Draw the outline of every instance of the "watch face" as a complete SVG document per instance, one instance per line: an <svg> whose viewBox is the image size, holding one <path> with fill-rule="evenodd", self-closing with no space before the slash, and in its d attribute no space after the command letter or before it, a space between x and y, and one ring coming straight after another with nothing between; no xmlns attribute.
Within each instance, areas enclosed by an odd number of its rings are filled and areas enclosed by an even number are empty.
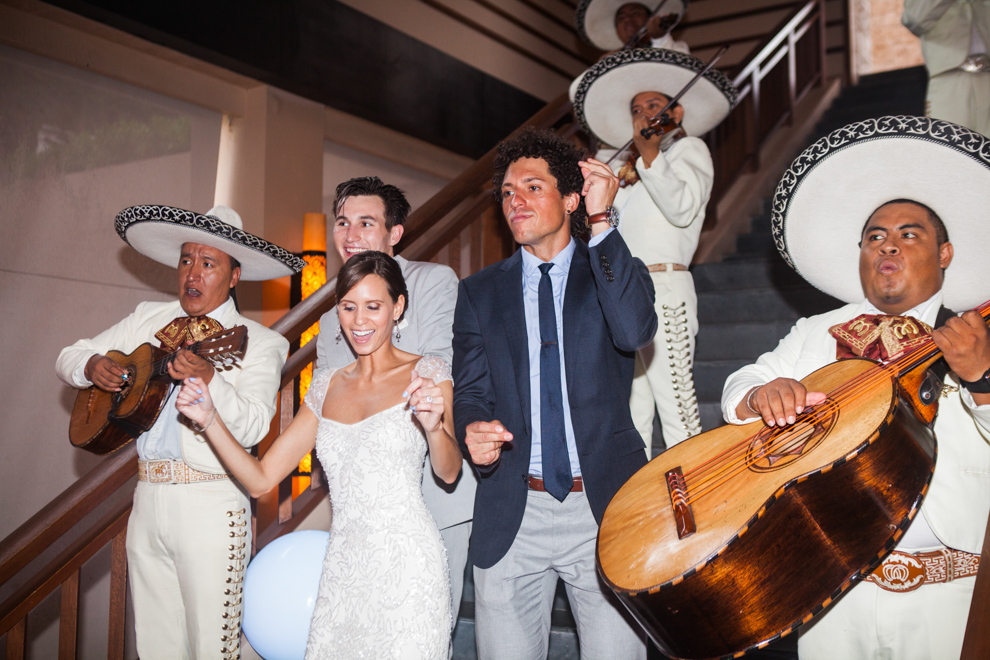
<svg viewBox="0 0 990 660"><path fill-rule="evenodd" d="M612 206L608 206L605 212L607 221L612 228L617 227L619 220L619 216L617 210Z"/></svg>

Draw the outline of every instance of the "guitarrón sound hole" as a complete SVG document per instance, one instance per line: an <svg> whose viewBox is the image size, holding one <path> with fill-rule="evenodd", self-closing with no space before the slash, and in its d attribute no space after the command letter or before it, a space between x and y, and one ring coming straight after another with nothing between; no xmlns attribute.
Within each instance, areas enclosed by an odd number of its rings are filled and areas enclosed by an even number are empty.
<svg viewBox="0 0 990 660"><path fill-rule="evenodd" d="M785 427L767 427L753 438L747 457L747 464L752 471L767 472L783 468L813 451L831 431L839 417L839 409L831 400L827 399L798 417L795 424Z"/></svg>

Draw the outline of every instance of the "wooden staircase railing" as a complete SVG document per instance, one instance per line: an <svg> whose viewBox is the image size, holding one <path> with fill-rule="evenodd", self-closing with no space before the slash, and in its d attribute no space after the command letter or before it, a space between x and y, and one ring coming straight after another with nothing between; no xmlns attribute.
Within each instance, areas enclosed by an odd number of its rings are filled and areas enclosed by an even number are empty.
<svg viewBox="0 0 990 660"><path fill-rule="evenodd" d="M57 588L61 588L59 658L75 658L77 638L80 566L109 543L111 547L111 580L108 658L124 657L124 601L126 594L126 558L124 549L131 483L136 473L136 450L133 444L111 456L62 493L0 543L0 635L6 635L6 658L24 658L27 613ZM774 129L793 115L794 106L813 84L821 84L824 77L824 0L811 0L794 10L734 79L741 92L741 102L723 125L708 137L716 165L716 180L712 206L741 170L758 166L759 146ZM430 260L495 205L489 188L494 148L409 216L399 252L410 260ZM310 488L292 500L291 478L255 503L253 543L257 549L292 529L324 496L318 464L315 460ZM293 342L334 304L335 279L295 307L271 327ZM282 371L279 409L268 438L259 446L262 453L281 429L288 425L294 412L293 381L315 357L315 342L310 343L291 354ZM564 121L572 107L564 94L520 126L556 127L566 136L577 129Z"/></svg>
<svg viewBox="0 0 990 660"><path fill-rule="evenodd" d="M760 148L771 134L782 125L793 120L797 106L813 87L822 85L825 80L825 0L808 0L791 11L754 51L755 55L743 65L732 81L740 92L737 105L727 119L706 137L715 165L713 191L706 215L705 230L711 231L719 221L716 213L718 202L741 173L754 171L760 168Z"/></svg>

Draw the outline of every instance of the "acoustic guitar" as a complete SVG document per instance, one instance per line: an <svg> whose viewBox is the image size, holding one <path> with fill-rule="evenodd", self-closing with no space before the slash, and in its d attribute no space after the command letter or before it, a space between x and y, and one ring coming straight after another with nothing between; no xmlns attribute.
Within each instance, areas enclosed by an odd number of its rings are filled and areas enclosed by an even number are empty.
<svg viewBox="0 0 990 660"><path fill-rule="evenodd" d="M177 353L170 353L144 342L128 355L118 351L110 351L106 354L126 371L127 376L120 392L106 392L94 386L80 391L76 398L70 420L69 437L72 445L99 455L107 454L119 449L151 428L154 424L166 403L172 383L167 367ZM216 335L183 348L219 366L229 364L243 356L247 342L247 327L237 326Z"/></svg>
<svg viewBox="0 0 990 660"><path fill-rule="evenodd" d="M605 511L598 536L597 560L601 576L664 653L682 659L737 657L775 641L810 620L840 594L871 573L891 551L917 513L933 475L937 444L932 430L942 381L929 368L942 354L930 337L881 363L860 358L838 361L814 372L801 381L809 391L827 392L826 401L806 409L791 426L770 428L760 420L744 425L729 425L695 436L665 451L636 473L618 492ZM990 301L977 309L987 319Z"/></svg>

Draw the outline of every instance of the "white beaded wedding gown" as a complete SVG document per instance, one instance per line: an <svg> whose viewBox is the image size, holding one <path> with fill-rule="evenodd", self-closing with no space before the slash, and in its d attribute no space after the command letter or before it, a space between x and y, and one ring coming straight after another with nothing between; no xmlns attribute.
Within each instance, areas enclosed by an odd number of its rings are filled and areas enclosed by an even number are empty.
<svg viewBox="0 0 990 660"><path fill-rule="evenodd" d="M305 653L307 660L342 659L446 660L451 628L451 598L446 553L439 531L422 498L422 483L427 442L405 401L352 425L323 418L323 401L334 369L316 371L304 403L320 418L315 446L328 480L332 510L330 536ZM419 375L440 382L451 379L449 365L440 357L426 356L416 365Z"/></svg>

